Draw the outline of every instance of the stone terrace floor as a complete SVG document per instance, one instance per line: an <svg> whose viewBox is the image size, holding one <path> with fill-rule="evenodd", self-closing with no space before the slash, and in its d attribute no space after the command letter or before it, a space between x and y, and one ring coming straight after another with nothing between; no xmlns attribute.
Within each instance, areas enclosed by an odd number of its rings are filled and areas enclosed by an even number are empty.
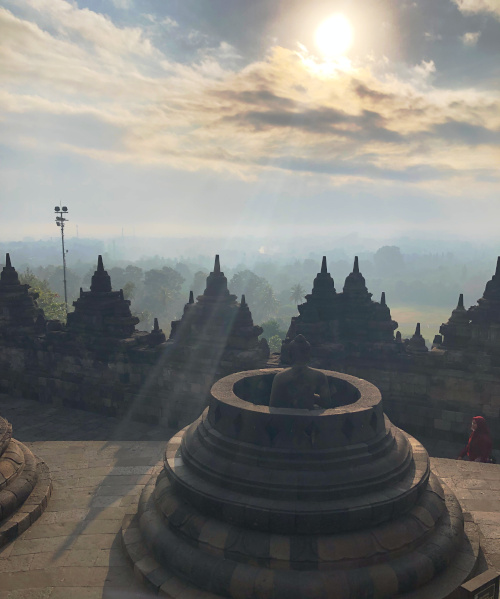
<svg viewBox="0 0 500 599"><path fill-rule="evenodd" d="M142 599L154 596L136 581L122 550L119 532L123 515L135 512L140 492L151 476L159 471L165 442L175 431L134 422L120 422L116 419L65 408L46 406L28 400L14 400L0 395L0 414L12 422L15 437L24 442L49 465L53 480L53 493L46 511L36 523L16 540L0 550L0 599ZM446 459L432 458L433 468L455 492L464 510L472 514L480 529L482 543L488 564L500 571L500 466L462 462ZM431 454L452 457L457 454L459 447L443 443L428 443L423 440Z"/></svg>

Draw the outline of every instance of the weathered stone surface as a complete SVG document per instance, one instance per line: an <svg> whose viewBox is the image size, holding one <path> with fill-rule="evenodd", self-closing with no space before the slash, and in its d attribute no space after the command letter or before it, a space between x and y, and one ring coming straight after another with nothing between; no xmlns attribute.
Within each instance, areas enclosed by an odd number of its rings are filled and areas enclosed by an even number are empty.
<svg viewBox="0 0 500 599"><path fill-rule="evenodd" d="M383 415L380 392L368 382L334 372L324 372L341 391L336 409L312 410L269 407L262 393L253 398L253 391L260 388L259 380L275 376L276 370L261 370L228 376L213 385L209 407L198 420L175 435L166 447L163 471L144 488L135 520L124 522L122 537L126 549L141 542L149 557L131 558L141 579L155 590L170 593L180 589L189 596L264 599L268 597L354 599L368 596L402 598L407 593L420 591L435 599L444 599L468 577L475 565L478 553L477 534L474 527L464 532L464 520L457 498L430 472L428 455L420 444L392 426ZM457 556L464 554L459 570L455 566Z"/></svg>
<svg viewBox="0 0 500 599"><path fill-rule="evenodd" d="M47 466L33 455L29 448L12 438L12 428L10 424L0 417L0 547L11 541L27 529L41 514L46 507L51 493L52 485Z"/></svg>
<svg viewBox="0 0 500 599"><path fill-rule="evenodd" d="M98 266L91 291L100 310L92 311L86 298L84 311L91 325L67 329L58 321L45 322L26 286L21 285L9 258L0 278L0 391L57 406L70 406L112 415L130 414L134 419L180 426L194 420L205 407L211 384L219 377L229 373L262 366L268 353L264 344L258 341L259 328L253 325L249 308L244 300L239 305L227 289L227 282L218 264L210 276L205 293L197 301L191 296L182 319L172 327L172 338L166 342L159 328L150 333L134 331L135 325L128 321L130 307L112 287L102 262ZM383 392L388 413L395 423L412 432L466 442L471 416L482 415L488 419L496 447L500 442L500 354L498 350L499 273L486 286L484 296L475 307L465 310L461 298L447 323L442 326L443 337L427 352L421 335L406 343L391 340L394 325L383 294L380 303L373 302L357 265L347 279L342 294L337 292L324 260L311 292L290 327L289 336L283 345L283 361L287 362L287 347L293 333L303 332L312 343L314 364L321 368L339 370L374 381ZM104 318L99 322L91 320L99 314ZM118 305L117 319L110 316Z"/></svg>

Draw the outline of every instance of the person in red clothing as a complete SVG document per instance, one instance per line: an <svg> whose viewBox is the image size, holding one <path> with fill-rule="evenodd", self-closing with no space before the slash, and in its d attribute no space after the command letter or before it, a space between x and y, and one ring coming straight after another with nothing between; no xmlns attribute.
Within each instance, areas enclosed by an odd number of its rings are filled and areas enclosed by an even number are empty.
<svg viewBox="0 0 500 599"><path fill-rule="evenodd" d="M489 462L492 450L492 442L489 428L485 420L482 416L477 416L472 419L471 428L471 434L468 441L467 446L463 449L458 458L460 460L464 459L466 460L478 462Z"/></svg>

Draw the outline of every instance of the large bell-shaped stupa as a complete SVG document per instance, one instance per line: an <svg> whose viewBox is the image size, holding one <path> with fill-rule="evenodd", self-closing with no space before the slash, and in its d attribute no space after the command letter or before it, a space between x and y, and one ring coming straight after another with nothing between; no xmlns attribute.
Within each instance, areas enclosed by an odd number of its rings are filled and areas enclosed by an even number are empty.
<svg viewBox="0 0 500 599"><path fill-rule="evenodd" d="M311 409L273 407L273 379L282 369L255 370L233 374L218 381L212 388L209 405L200 418L176 434L167 445L163 471L146 486L136 515L124 521L123 541L137 573L163 597L210 599L225 597L233 599L446 599L470 576L476 564L479 546L474 524L465 521L458 501L431 471L429 457L420 443L393 425L384 414L380 391L368 381L331 371L313 371L301 363L292 368L285 384L295 381L294 394L302 384L307 394L307 379L327 381L332 407Z"/></svg>

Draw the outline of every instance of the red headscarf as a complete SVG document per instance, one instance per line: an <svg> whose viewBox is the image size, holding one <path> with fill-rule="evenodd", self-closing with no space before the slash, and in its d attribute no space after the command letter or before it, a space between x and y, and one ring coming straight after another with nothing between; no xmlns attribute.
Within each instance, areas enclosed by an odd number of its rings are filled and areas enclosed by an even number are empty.
<svg viewBox="0 0 500 599"><path fill-rule="evenodd" d="M488 462L492 449L492 442L489 428L485 420L482 416L477 416L472 419L476 424L476 430L471 432L468 443L465 449L461 452L460 457L467 455L471 461L475 461Z"/></svg>

